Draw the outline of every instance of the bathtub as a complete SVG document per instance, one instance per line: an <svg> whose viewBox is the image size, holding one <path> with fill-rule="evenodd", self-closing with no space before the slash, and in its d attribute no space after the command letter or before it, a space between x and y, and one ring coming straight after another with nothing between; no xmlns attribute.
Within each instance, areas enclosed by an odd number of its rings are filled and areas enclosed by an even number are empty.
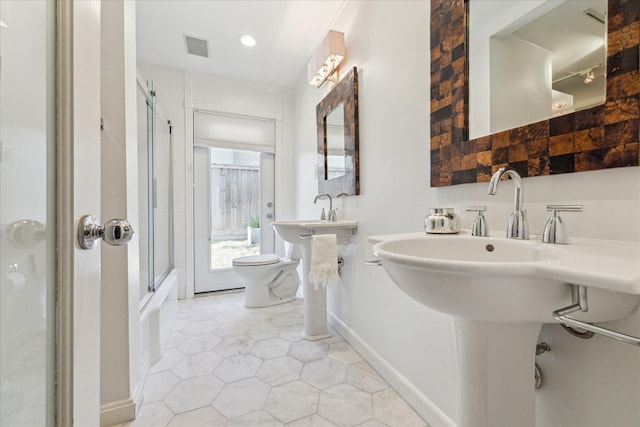
<svg viewBox="0 0 640 427"><path fill-rule="evenodd" d="M178 285L179 277L177 272L174 269L164 280L141 311L140 316L140 340L141 372L144 376L152 365L158 361L161 357L178 312Z"/></svg>

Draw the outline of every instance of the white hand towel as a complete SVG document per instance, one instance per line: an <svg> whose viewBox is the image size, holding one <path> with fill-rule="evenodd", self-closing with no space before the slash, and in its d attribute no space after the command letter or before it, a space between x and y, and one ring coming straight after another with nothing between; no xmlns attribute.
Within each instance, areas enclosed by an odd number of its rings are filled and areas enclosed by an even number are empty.
<svg viewBox="0 0 640 427"><path fill-rule="evenodd" d="M335 234L324 234L322 235L314 235L312 243L312 253L310 266L309 279L315 290L318 290L320 285L326 289L329 280L334 279L339 280L337 258L337 239Z"/></svg>

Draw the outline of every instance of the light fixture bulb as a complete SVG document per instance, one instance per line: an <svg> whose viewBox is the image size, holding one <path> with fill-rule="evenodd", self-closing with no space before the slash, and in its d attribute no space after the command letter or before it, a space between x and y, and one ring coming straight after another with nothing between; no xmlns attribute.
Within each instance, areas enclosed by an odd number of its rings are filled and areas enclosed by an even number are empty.
<svg viewBox="0 0 640 427"><path fill-rule="evenodd" d="M254 37L248 34L241 34L238 38L241 43L245 46L248 47L252 47L256 45L256 41Z"/></svg>
<svg viewBox="0 0 640 427"><path fill-rule="evenodd" d="M595 78L595 74L593 71L589 71L586 76L583 83L588 84L593 82Z"/></svg>

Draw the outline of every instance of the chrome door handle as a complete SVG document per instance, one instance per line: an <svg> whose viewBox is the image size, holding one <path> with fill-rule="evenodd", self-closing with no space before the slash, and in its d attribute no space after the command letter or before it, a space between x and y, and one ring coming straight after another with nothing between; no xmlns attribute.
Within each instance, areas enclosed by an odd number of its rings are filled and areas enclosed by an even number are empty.
<svg viewBox="0 0 640 427"><path fill-rule="evenodd" d="M78 242L82 249L87 250L95 248L99 239L103 239L104 242L113 246L119 246L127 244L135 234L132 226L127 220L121 219L114 219L107 221L104 225L100 225L95 217L89 215L85 215L80 219L77 232Z"/></svg>

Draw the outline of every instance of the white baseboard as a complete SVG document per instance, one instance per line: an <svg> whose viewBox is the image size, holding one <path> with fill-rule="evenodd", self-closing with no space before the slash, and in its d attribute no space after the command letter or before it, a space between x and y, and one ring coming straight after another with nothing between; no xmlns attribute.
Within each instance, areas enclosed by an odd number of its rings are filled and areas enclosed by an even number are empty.
<svg viewBox="0 0 640 427"><path fill-rule="evenodd" d="M135 419L136 409L136 402L131 398L116 401L101 405L100 412L100 426L103 427L109 426L125 422Z"/></svg>
<svg viewBox="0 0 640 427"><path fill-rule="evenodd" d="M457 427L456 423L452 420L429 399L423 394L405 377L375 351L357 334L332 313L328 313L329 321L330 325L364 358L431 427Z"/></svg>

